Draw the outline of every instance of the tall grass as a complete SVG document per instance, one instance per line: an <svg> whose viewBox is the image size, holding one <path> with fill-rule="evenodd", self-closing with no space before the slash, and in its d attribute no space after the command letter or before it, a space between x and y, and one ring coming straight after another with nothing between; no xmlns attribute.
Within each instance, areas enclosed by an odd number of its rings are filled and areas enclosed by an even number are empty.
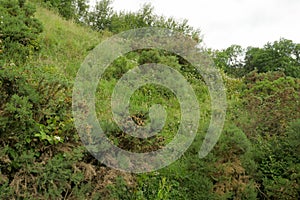
<svg viewBox="0 0 300 200"><path fill-rule="evenodd" d="M40 38L42 45L40 54L37 57L33 58L30 64L34 65L38 67L54 67L62 73L69 78L75 78L76 73L84 59L92 49L107 36L94 31L87 27L81 26L71 21L64 20L60 17L54 12L40 6L37 6L36 18L41 21L44 26L44 32L40 36Z"/></svg>

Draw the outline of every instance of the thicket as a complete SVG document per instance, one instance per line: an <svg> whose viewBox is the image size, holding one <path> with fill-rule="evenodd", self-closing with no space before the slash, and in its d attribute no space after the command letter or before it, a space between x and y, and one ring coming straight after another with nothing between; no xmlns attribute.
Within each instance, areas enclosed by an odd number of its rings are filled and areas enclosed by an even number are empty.
<svg viewBox="0 0 300 200"><path fill-rule="evenodd" d="M0 56L0 67L6 64L14 64L16 65L25 63L27 59L40 49L40 44L38 40L38 35L43 31L42 24L38 20L33 17L35 12L35 7L31 4L25 3L25 0L0 0L0 43L1 47Z"/></svg>
<svg viewBox="0 0 300 200"><path fill-rule="evenodd" d="M300 84L299 79L286 76L283 72L277 72L257 73L257 70L247 74L244 80L245 84L245 88L241 93L241 103L239 111L236 113L234 121L245 133L252 143L253 147L253 160L257 167L251 174L258 185L259 197L261 199L277 198L282 199L295 199L299 197L300 186L299 183L299 162L300 157L298 153L300 141L298 137L300 133L299 129L300 109L300 105L299 101L300 97Z"/></svg>

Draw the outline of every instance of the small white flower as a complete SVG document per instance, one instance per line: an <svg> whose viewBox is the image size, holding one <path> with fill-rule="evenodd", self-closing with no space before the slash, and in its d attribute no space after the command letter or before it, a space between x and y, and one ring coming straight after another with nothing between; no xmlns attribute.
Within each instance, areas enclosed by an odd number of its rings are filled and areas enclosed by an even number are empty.
<svg viewBox="0 0 300 200"><path fill-rule="evenodd" d="M54 139L58 141L62 140L60 139L62 138L58 136L54 136Z"/></svg>

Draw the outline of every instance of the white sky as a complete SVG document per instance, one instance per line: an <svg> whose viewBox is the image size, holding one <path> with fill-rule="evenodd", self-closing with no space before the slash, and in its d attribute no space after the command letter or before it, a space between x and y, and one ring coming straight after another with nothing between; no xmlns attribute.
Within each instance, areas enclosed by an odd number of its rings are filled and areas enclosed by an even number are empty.
<svg viewBox="0 0 300 200"><path fill-rule="evenodd" d="M156 14L163 15L169 17L171 16L177 19L188 19L190 25L201 30L201 33L204 37L204 42L207 47L218 49L226 48L233 44L237 44L244 47L251 46L262 46L268 42L273 42L281 37L292 40L297 43L300 43L300 0L114 0L113 5L115 10L137 11L146 3L151 3ZM90 0L92 5L99 0Z"/></svg>

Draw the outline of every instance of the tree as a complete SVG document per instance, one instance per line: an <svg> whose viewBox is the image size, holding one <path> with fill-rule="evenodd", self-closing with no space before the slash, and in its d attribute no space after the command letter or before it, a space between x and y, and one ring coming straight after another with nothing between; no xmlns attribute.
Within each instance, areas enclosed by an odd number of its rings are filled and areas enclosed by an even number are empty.
<svg viewBox="0 0 300 200"><path fill-rule="evenodd" d="M224 50L218 51L218 50L211 53L214 59L216 66L222 69L227 73L236 77L241 77L256 69L258 73L262 73L272 71L280 71L285 73L285 75L298 78L300 77L300 44L293 43L293 41L282 38L278 41L271 43L267 43L263 48L255 47L249 47L245 49L238 45L233 45Z"/></svg>
<svg viewBox="0 0 300 200"><path fill-rule="evenodd" d="M76 22L80 23L84 23L84 22L86 19L88 15L88 11L89 7L88 2L87 0L76 0L75 3L75 18Z"/></svg>
<svg viewBox="0 0 300 200"><path fill-rule="evenodd" d="M300 44L293 43L293 40L281 39L272 43L268 43L262 48L252 47L248 47L246 54L245 61L245 68L247 72L257 69L257 72L280 71L284 72L288 76L297 77L295 78L300 78Z"/></svg>
<svg viewBox="0 0 300 200"><path fill-rule="evenodd" d="M73 19L77 22L81 22L86 16L87 15L89 6L88 5L88 1L86 0L43 0L44 3L48 4L49 7L54 9L58 11L61 16L62 16L66 19Z"/></svg>
<svg viewBox="0 0 300 200"><path fill-rule="evenodd" d="M97 2L95 7L93 11L91 11L88 15L87 23L95 30L99 31L106 30L104 29L110 30L111 25L112 21L112 17L114 13L113 9L111 6L112 1L110 0L102 0L98 2Z"/></svg>
<svg viewBox="0 0 300 200"><path fill-rule="evenodd" d="M102 0L97 3L93 11L89 12L86 23L96 30L99 31L107 30L115 34L124 31L132 29L147 27L156 27L167 28L176 31L180 32L192 38L199 44L202 40L200 36L200 32L198 29L194 29L192 26L188 25L188 20L179 21L174 18L167 18L163 16L158 16L153 13L154 8L149 4L144 4L140 10L136 12L123 12L125 11L118 12L114 11L111 6L112 0Z"/></svg>
<svg viewBox="0 0 300 200"><path fill-rule="evenodd" d="M225 73L229 74L235 77L240 77L244 75L245 75L244 63L245 55L245 49L238 45L232 45L226 49L214 52L213 55L214 60L215 64L218 68L223 69Z"/></svg>

